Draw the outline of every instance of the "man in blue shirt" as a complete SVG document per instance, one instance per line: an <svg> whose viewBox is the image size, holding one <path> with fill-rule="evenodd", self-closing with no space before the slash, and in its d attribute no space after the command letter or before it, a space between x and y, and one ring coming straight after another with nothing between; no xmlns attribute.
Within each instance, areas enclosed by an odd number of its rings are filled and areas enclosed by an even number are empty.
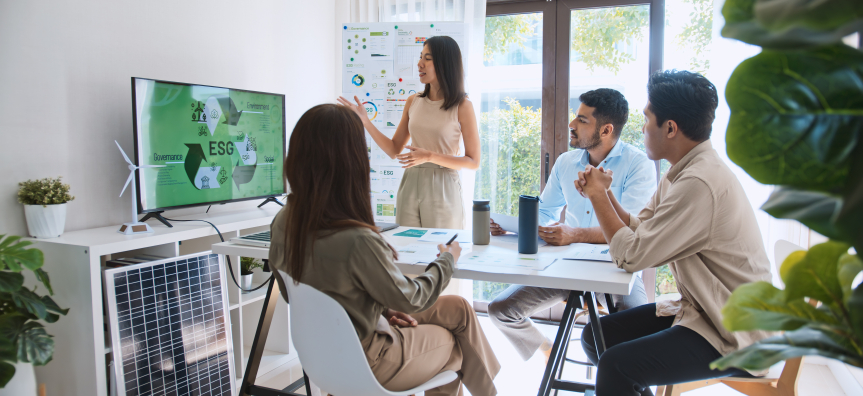
<svg viewBox="0 0 863 396"><path fill-rule="evenodd" d="M637 212L644 207L656 189L656 167L643 152L619 139L629 113L628 103L621 93L613 89L601 88L581 94L576 118L570 124L570 146L575 149L561 155L555 163L540 199L539 210L540 219L539 236L550 245L567 245L573 243L606 243L590 201L579 194L574 185L579 173L588 165L614 171L615 177L610 189L623 207L632 212ZM528 360L538 348L548 355L552 342L535 327L529 318L532 314L549 308L565 300L571 291L516 285L512 285L489 304L488 313L492 321L513 344L523 359ZM613 304L622 310L647 303L643 282L639 276L629 296L613 296ZM491 229L493 235L500 235L504 231L492 220ZM566 209L564 224L559 224L560 214L565 205Z"/></svg>

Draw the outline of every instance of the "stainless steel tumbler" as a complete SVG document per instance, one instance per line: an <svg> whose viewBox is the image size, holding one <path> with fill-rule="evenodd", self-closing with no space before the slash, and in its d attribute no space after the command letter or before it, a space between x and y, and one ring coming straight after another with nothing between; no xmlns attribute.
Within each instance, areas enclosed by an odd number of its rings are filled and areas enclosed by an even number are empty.
<svg viewBox="0 0 863 396"><path fill-rule="evenodd" d="M490 241L490 211L489 200L473 200L473 218L472 239L473 245L488 245Z"/></svg>

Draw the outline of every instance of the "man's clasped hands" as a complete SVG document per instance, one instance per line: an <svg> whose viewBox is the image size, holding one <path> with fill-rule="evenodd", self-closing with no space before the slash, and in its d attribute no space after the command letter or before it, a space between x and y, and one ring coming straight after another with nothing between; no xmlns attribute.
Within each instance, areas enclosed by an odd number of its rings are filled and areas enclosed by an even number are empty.
<svg viewBox="0 0 863 396"><path fill-rule="evenodd" d="M602 167L595 168L591 165L587 165L584 171L578 172L578 180L573 181L577 190L583 197L590 198L599 194L606 194L612 182L613 170L606 170Z"/></svg>

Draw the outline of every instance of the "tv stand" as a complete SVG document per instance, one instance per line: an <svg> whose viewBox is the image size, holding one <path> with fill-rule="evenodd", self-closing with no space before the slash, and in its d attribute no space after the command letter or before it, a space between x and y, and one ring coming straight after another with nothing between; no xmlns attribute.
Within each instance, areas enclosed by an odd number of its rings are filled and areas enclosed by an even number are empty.
<svg viewBox="0 0 863 396"><path fill-rule="evenodd" d="M166 226L170 228L174 227L168 222L166 218L161 215L164 211L158 211L156 212L150 212L148 213L142 218L140 220L142 223L151 218L158 220Z"/></svg>
<svg viewBox="0 0 863 396"><path fill-rule="evenodd" d="M270 202L273 202L283 207L284 205L280 202L274 197L268 197L260 204L256 207L260 208L266 204Z"/></svg>

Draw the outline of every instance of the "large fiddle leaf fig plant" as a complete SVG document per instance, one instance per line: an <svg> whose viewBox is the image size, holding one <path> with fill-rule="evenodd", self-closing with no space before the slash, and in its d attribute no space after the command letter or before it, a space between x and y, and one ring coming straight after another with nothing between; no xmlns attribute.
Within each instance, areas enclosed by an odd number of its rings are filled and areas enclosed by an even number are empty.
<svg viewBox="0 0 863 396"><path fill-rule="evenodd" d="M43 254L39 249L27 248L32 242L22 240L17 236L7 236L0 234L0 388L4 387L15 375L15 362L28 362L37 366L47 364L53 358L54 342L40 321L54 323L63 315L68 314L68 309L61 309L49 295L39 295L36 288L31 289L24 286L23 270L32 271L36 278L47 290L49 294L53 294L48 274L41 268L43 264Z"/></svg>
<svg viewBox="0 0 863 396"><path fill-rule="evenodd" d="M722 9L726 22L722 35L763 47L761 53L743 62L736 68L727 85L726 96L731 112L726 138L728 157L760 183L778 185L762 208L776 218L794 219L831 239L827 242L792 254L781 264L780 275L786 285L783 291L766 282L747 283L734 291L723 310L723 326L732 331L768 330L784 332L730 354L712 363L711 367L721 369L735 367L751 370L765 369L782 360L807 355L820 355L863 368L863 261L849 250L863 252L863 87L863 53L842 43L844 36L863 29L863 0L728 0ZM821 301L817 308L806 301Z"/></svg>

